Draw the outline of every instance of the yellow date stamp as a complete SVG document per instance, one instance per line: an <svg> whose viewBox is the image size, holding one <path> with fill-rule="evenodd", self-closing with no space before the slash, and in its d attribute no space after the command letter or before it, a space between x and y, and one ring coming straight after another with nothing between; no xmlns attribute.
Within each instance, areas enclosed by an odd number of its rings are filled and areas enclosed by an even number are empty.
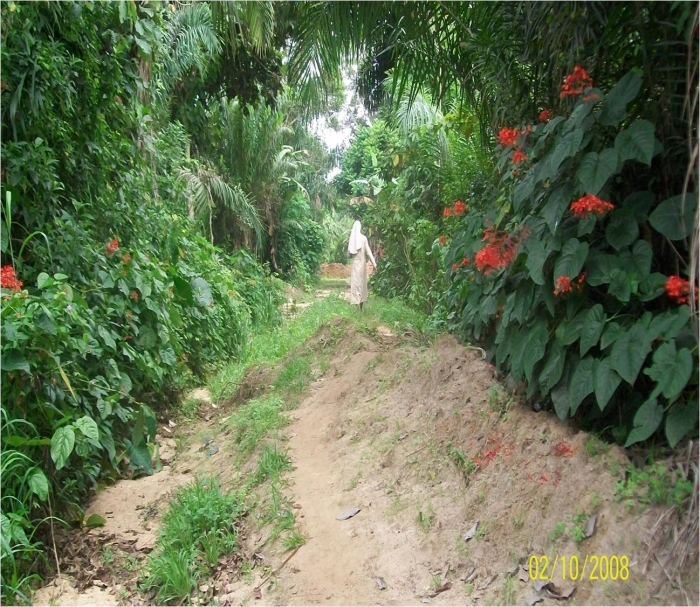
<svg viewBox="0 0 700 607"><path fill-rule="evenodd" d="M552 560L546 555L531 555L528 562L528 569L530 580L535 581L549 581L554 579L557 572L561 575L562 580L579 581L619 581L625 581L629 579L629 557L625 555L586 555L585 558L574 555L570 556L557 556Z"/></svg>

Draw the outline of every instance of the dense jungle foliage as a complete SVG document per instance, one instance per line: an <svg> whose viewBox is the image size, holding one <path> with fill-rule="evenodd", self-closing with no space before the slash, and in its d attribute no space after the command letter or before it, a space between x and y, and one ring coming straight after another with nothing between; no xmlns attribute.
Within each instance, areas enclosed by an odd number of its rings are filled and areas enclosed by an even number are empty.
<svg viewBox="0 0 700 607"><path fill-rule="evenodd" d="M278 322L284 280L309 286L323 261L344 262L351 221L361 219L380 264L370 283L377 294L401 298L432 316L432 322L484 347L491 361L533 400L597 429L624 446L650 440L673 447L698 432L697 243L698 10L691 2L646 3L242 2L14 2L2 1L2 86L1 264L2 268L2 597L5 602L28 601L31 583L50 564L44 549L51 521L83 525L82 504L97 487L123 475L148 474L159 465L154 440L158 408L227 360L244 357L251 331ZM331 151L311 132L312 119L344 105L343 69L357 67L355 85L368 115L354 122L351 144ZM325 177L337 159L339 172L331 184Z"/></svg>

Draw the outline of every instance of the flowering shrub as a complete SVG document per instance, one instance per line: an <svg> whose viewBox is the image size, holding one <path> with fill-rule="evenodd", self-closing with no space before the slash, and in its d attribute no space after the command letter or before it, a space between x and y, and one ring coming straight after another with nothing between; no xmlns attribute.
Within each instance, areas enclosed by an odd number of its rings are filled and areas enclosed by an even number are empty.
<svg viewBox="0 0 700 607"><path fill-rule="evenodd" d="M2 266L0 277L0 285L3 289L7 289L18 292L22 289L23 283L16 278L14 267L10 265Z"/></svg>
<svg viewBox="0 0 700 607"><path fill-rule="evenodd" d="M490 210L469 213L451 227L445 261L453 279L443 300L452 328L468 339L480 340L497 366L525 385L529 397L547 398L560 418L574 417L614 429L614 437L625 446L647 439L661 428L672 447L697 426L698 350L688 304L699 290L676 270L683 265L697 207L697 194L677 196L635 188L635 184L655 183L653 163L662 146L654 137L654 126L646 120L626 118L627 107L641 87L641 78L632 70L606 94L595 88L587 71L577 66L561 87L560 96L573 102L569 114L556 116L544 109L536 127L503 127L498 133L498 169L502 176L500 194ZM474 258L474 265L459 265L462 258Z"/></svg>

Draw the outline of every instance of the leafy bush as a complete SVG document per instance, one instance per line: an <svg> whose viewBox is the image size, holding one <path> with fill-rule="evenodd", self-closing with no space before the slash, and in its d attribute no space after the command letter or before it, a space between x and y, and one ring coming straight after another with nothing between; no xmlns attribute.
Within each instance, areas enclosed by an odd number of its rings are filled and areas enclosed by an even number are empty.
<svg viewBox="0 0 700 607"><path fill-rule="evenodd" d="M570 115L557 117L543 111L539 125L501 129L498 168L502 175L501 193L492 209L446 220L446 235L453 234L446 253L446 278L452 283L444 298L452 328L469 338L482 341L499 367L527 385L527 395L549 396L560 419L575 416L588 422L615 426L616 438L627 446L649 438L662 426L672 447L697 425L697 341L687 301L698 291L677 275L685 266L697 203L697 194L677 195L660 201L654 187L654 158L664 151L654 135L654 126L646 120L627 118L626 109L641 87L641 77L632 70L606 94L595 88L585 71L578 70L568 79L561 96L572 98Z"/></svg>
<svg viewBox="0 0 700 607"><path fill-rule="evenodd" d="M279 265L283 276L293 282L304 284L309 284L319 268L325 246L325 234L322 227L314 221L308 202L302 196L296 196L284 204L280 216L280 221L277 240Z"/></svg>

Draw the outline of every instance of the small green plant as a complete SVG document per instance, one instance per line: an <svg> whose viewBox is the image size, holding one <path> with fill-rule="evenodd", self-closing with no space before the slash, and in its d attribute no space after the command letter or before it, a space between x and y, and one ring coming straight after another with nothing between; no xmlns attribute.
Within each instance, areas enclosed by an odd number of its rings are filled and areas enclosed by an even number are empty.
<svg viewBox="0 0 700 607"><path fill-rule="evenodd" d="M549 538L551 542L556 542L564 534L566 530L566 525L562 522L558 522L555 526L551 533Z"/></svg>
<svg viewBox="0 0 700 607"><path fill-rule="evenodd" d="M157 588L156 600L162 605L187 599L195 589L199 578L215 567L220 557L237 549L237 522L243 511L240 496L223 492L215 479L198 478L195 482L179 489L164 516L155 549L149 558L148 567L150 574L143 585L145 589Z"/></svg>
<svg viewBox="0 0 700 607"><path fill-rule="evenodd" d="M630 467L627 471L627 478L616 483L615 500L630 506L636 501L646 504L669 506L675 505L680 508L692 493L693 489L692 481L679 476L675 480L663 464L655 464L642 468Z"/></svg>
<svg viewBox="0 0 700 607"><path fill-rule="evenodd" d="M572 520L571 537L574 542L578 544L582 542L586 538L585 533L585 528L589 517L584 513L580 513L575 515Z"/></svg>
<svg viewBox="0 0 700 607"><path fill-rule="evenodd" d="M448 443L447 448L448 457L465 475L465 477L469 477L477 470L478 466L460 450L453 447L452 443Z"/></svg>
<svg viewBox="0 0 700 607"><path fill-rule="evenodd" d="M598 456L602 454L606 454L609 450L609 445L596 436L592 435L588 437L586 444L586 451L589 457L593 458Z"/></svg>
<svg viewBox="0 0 700 607"><path fill-rule="evenodd" d="M512 605L516 604L516 591L514 587L514 576L507 576L503 582L503 595L501 601L499 601L499 604L506 605Z"/></svg>
<svg viewBox="0 0 700 607"><path fill-rule="evenodd" d="M285 538L282 539L282 543L287 550L293 550L305 544L306 543L306 539L297 529L293 529Z"/></svg>
<svg viewBox="0 0 700 607"><path fill-rule="evenodd" d="M263 448L258 465L257 469L251 480L252 484L259 484L266 480L275 482L279 480L280 476L283 472L292 470L291 460L286 451L284 452L279 451L276 444L272 445L266 444Z"/></svg>
<svg viewBox="0 0 700 607"><path fill-rule="evenodd" d="M521 516L516 516L514 519L513 524L515 529L519 530L523 528L524 524L524 518Z"/></svg>
<svg viewBox="0 0 700 607"><path fill-rule="evenodd" d="M441 588L442 584L443 584L441 575L439 574L433 574L431 580L431 587L434 592Z"/></svg>
<svg viewBox="0 0 700 607"><path fill-rule="evenodd" d="M465 591L470 598L474 591L474 583L472 582L466 582L465 585Z"/></svg>
<svg viewBox="0 0 700 607"><path fill-rule="evenodd" d="M419 527L427 534L430 530L435 518L435 514L431 505L429 504L427 507L426 512L419 510L416 520Z"/></svg>

